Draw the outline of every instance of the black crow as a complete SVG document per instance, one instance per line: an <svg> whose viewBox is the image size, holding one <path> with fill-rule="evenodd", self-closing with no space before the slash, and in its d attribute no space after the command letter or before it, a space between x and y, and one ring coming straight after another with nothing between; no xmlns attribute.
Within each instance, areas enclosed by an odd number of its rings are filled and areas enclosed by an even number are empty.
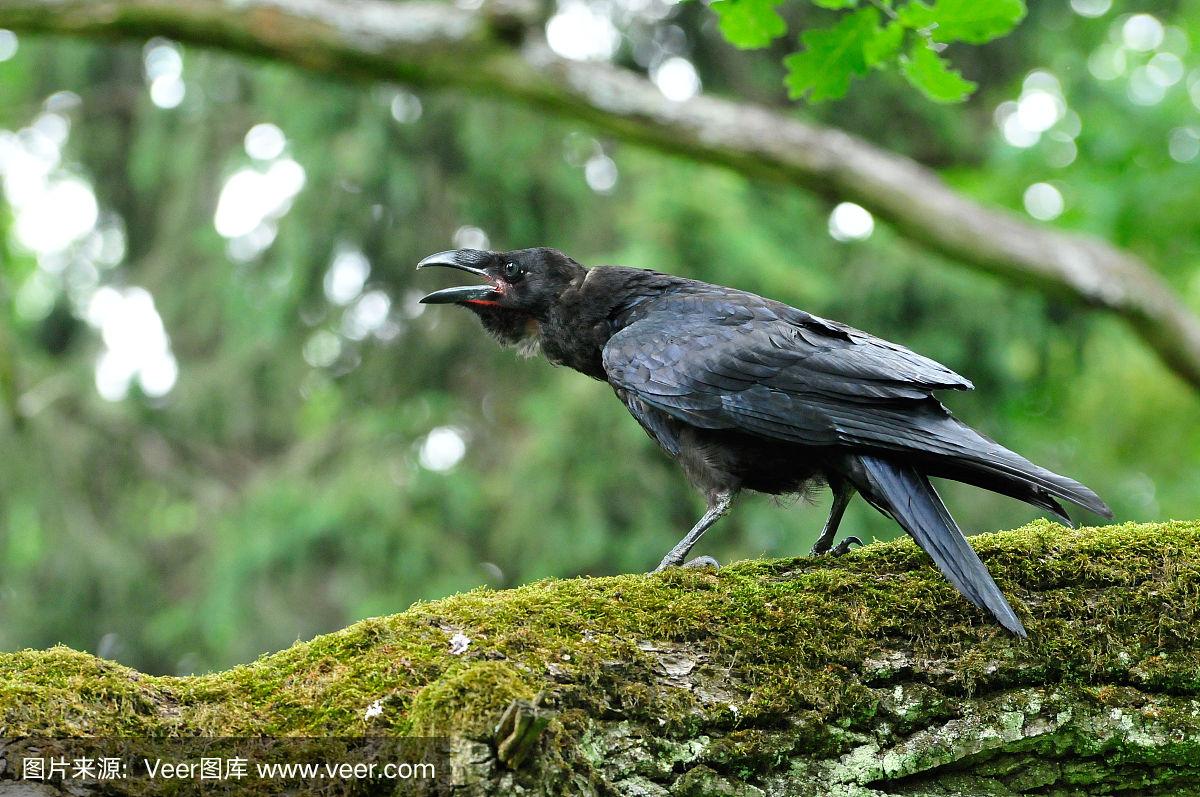
<svg viewBox="0 0 1200 797"><path fill-rule="evenodd" d="M608 384L646 431L678 463L707 499L707 511L655 569L681 565L694 545L743 489L772 494L803 493L827 483L833 493L832 510L812 553L844 553L856 537L832 546L845 507L856 491L882 513L895 519L933 560L942 573L972 604L990 613L1009 631L1025 637L1025 629L931 485L929 477L946 478L982 487L1035 505L1071 523L1058 498L1112 518L1106 503L1084 485L1040 467L959 422L932 394L938 389L972 389L971 382L938 363L885 340L755 294L648 270L619 267L587 268L555 249L538 248L503 252L463 249L438 253L422 260L418 267L443 266L476 274L484 284L450 288L424 296L424 304L459 304L475 312L485 328L503 344L517 345Z"/></svg>

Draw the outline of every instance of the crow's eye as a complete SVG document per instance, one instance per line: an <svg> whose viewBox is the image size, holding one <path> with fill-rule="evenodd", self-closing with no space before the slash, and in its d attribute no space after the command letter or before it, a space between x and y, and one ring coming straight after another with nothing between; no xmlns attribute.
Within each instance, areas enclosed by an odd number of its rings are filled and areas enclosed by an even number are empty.
<svg viewBox="0 0 1200 797"><path fill-rule="evenodd" d="M515 281L521 279L524 275L524 268L520 265L514 262L508 262L504 267L503 272L506 279L510 281Z"/></svg>

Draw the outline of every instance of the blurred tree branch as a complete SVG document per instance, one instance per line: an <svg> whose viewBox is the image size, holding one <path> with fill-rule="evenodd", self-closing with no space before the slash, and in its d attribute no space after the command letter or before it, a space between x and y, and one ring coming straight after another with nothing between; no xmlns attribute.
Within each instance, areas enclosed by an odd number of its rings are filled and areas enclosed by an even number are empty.
<svg viewBox="0 0 1200 797"><path fill-rule="evenodd" d="M453 86L504 97L586 122L614 136L695 160L722 165L752 177L796 185L828 197L854 200L888 221L903 234L972 267L1114 312L1124 318L1176 374L1200 388L1200 320L1153 270L1137 256L1098 239L1039 226L1003 210L986 207L953 190L923 165L836 129L813 125L761 106L703 95L681 103L666 100L650 81L631 71L602 62L569 61L554 54L536 32L537 10L509 0L471 11L440 3L375 0L0 0L0 26L16 30L118 37L165 36L189 43L279 59L319 72L428 86Z"/></svg>

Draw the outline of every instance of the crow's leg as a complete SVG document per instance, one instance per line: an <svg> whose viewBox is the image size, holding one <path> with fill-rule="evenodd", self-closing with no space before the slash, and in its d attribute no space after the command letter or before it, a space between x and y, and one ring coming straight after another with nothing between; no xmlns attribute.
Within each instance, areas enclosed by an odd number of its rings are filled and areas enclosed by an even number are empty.
<svg viewBox="0 0 1200 797"><path fill-rule="evenodd" d="M855 488L846 481L840 478L830 480L830 484L834 494L834 498L830 513L820 536L810 550L810 555L819 555L829 552L847 505L855 493ZM863 544L857 537L851 536L842 541L833 551L835 556L839 556L847 552L852 543Z"/></svg>
<svg viewBox="0 0 1200 797"><path fill-rule="evenodd" d="M710 498L708 508L703 516L678 544L669 551L653 572L659 572L669 567L681 565L690 551L709 528L729 510L734 495L732 491L714 493ZM709 557L699 557L696 561L696 566L703 566L709 563L703 561Z"/></svg>

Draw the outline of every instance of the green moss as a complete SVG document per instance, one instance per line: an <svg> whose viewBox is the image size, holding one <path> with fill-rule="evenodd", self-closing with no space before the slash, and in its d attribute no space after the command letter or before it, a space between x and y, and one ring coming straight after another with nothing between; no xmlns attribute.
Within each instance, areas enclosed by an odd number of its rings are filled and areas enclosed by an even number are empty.
<svg viewBox="0 0 1200 797"><path fill-rule="evenodd" d="M794 728L798 716L811 731L796 735L812 752L838 746L838 731L868 725L879 711L897 713L895 705L881 705L877 692L909 668L940 661L938 690L956 694L1057 682L1099 686L1118 682L1184 696L1200 692L1200 523L1133 524L1074 530L1039 521L1017 531L974 537L975 545L1030 630L1029 641L1015 640L964 601L909 541L872 545L841 558L742 562L714 571L681 569L662 574L543 581L510 591L479 590L414 607L396 616L370 619L225 672L186 678L149 676L63 648L0 654L0 732L7 734L238 734L487 733L509 701L544 693L557 710L581 710L584 716L662 717L663 734L681 736L696 728ZM714 695L673 685L672 667L691 650L694 669L684 676L701 684L720 678L728 692ZM925 695L894 722L946 713L936 696ZM751 753L730 742L729 760L766 768L773 752ZM449 640L460 631L471 640L466 652L452 654Z"/></svg>
<svg viewBox="0 0 1200 797"><path fill-rule="evenodd" d="M442 736L457 735L482 739L490 738L505 709L513 700L534 698L534 693L522 676L510 665L497 661L485 661L465 666L422 688L413 699L409 712L412 734L420 736Z"/></svg>

